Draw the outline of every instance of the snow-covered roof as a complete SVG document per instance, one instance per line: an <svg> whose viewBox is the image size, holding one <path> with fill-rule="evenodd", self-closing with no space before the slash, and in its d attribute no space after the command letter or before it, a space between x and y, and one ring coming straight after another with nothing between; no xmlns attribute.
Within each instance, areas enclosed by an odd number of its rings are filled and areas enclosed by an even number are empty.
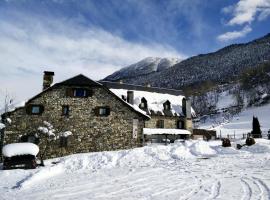
<svg viewBox="0 0 270 200"><path fill-rule="evenodd" d="M35 156L37 155L39 151L39 147L36 145L32 143L11 143L13 144L8 144L3 147L2 152L5 157L9 157L21 155L27 155L29 154Z"/></svg>
<svg viewBox="0 0 270 200"><path fill-rule="evenodd" d="M187 130L181 129L171 129L155 128L143 128L143 134L148 135L166 134L179 135L191 135L191 132Z"/></svg>
<svg viewBox="0 0 270 200"><path fill-rule="evenodd" d="M183 116L182 107L182 101L185 96L181 95L176 95L153 92L151 92L145 91L131 90L134 91L134 104L133 106L145 113L146 112L138 107L141 103L142 98L145 98L147 101L147 107L150 114L155 114L159 113L163 115L164 115L164 109L163 104L168 100L171 104L171 111L173 115L179 116ZM127 89L109 89L120 98L124 97L127 98ZM195 116L195 112L191 107L191 112L193 116Z"/></svg>

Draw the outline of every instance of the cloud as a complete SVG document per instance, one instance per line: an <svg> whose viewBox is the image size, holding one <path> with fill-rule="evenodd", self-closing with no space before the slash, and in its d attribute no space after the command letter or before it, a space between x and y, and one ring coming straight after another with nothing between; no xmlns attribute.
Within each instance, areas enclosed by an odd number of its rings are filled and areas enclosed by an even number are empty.
<svg viewBox="0 0 270 200"><path fill-rule="evenodd" d="M249 24L255 20L257 15L257 14L267 16L264 14L269 13L266 15L269 15L270 5L270 0L240 0L234 7L234 9L232 9L233 18L229 20L228 25L242 25L246 23L250 23Z"/></svg>
<svg viewBox="0 0 270 200"><path fill-rule="evenodd" d="M252 30L249 26L245 26L242 30L238 31L227 32L218 36L217 39L222 42L225 42L236 39L246 36L248 33L252 31Z"/></svg>
<svg viewBox="0 0 270 200"><path fill-rule="evenodd" d="M252 31L251 25L254 20L257 19L261 21L265 19L270 16L270 0L239 0L238 4L228 6L223 8L222 12L226 14L232 14L232 18L227 22L227 26L244 25L246 26L240 31L235 31L227 32L222 34L217 37L217 40L224 42L240 38L245 36L250 32Z"/></svg>
<svg viewBox="0 0 270 200"><path fill-rule="evenodd" d="M131 42L98 27L87 27L66 19L53 19L47 18L37 19L33 16L19 15L17 17L9 18L0 17L0 58L1 62L0 67L0 89L7 89L16 95L19 100L30 96L41 90L42 70L51 70L56 72L56 82L77 74L82 73L96 80L100 79L119 69L124 66L131 64L149 56L164 57L173 57L184 58L185 56L177 51L173 48L164 44Z"/></svg>

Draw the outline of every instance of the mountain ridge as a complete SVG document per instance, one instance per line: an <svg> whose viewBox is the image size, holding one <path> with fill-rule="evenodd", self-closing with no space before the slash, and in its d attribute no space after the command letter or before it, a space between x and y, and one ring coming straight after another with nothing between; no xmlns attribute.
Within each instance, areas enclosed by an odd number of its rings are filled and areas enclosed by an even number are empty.
<svg viewBox="0 0 270 200"><path fill-rule="evenodd" d="M150 84L156 87L162 87L176 89L182 89L187 86L201 83L207 81L211 81L219 83L229 82L238 76L245 70L256 66L270 60L270 33L262 37L249 42L240 44L233 44L207 54L200 54L186 59L176 63L172 66L166 68L160 71L151 71L151 73L144 73L140 74L140 72L133 73L132 76L126 75L122 76L122 73L126 73L124 68L112 74L117 74L117 76L108 76L103 80L112 81L117 81L121 80L125 83L129 83L133 84L142 85Z"/></svg>

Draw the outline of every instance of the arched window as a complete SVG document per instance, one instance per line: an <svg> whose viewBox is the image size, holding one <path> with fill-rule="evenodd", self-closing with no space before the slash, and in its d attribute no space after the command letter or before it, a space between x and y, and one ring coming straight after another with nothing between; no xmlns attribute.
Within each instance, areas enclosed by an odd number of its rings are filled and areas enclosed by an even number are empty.
<svg viewBox="0 0 270 200"><path fill-rule="evenodd" d="M139 107L143 109L147 109L147 100L143 97L141 100L141 102L139 106Z"/></svg>
<svg viewBox="0 0 270 200"><path fill-rule="evenodd" d="M171 110L171 103L167 100L163 105L165 112L167 110Z"/></svg>
<svg viewBox="0 0 270 200"><path fill-rule="evenodd" d="M180 120L178 120L177 123L177 129L184 129L185 128L184 125L184 121Z"/></svg>

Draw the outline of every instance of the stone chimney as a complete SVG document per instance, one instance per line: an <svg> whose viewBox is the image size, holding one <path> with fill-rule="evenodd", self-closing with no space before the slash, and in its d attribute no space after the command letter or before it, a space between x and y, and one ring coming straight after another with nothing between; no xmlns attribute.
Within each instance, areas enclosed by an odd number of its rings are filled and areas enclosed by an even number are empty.
<svg viewBox="0 0 270 200"><path fill-rule="evenodd" d="M44 71L43 80L43 90L45 90L50 87L53 82L53 80L54 72L48 71Z"/></svg>
<svg viewBox="0 0 270 200"><path fill-rule="evenodd" d="M182 101L182 111L185 117L189 119L191 119L191 103L189 99L183 98Z"/></svg>
<svg viewBox="0 0 270 200"><path fill-rule="evenodd" d="M128 103L133 105L134 103L134 91L127 91L127 101Z"/></svg>
<svg viewBox="0 0 270 200"><path fill-rule="evenodd" d="M189 99L183 98L182 101L182 111L185 117L184 123L185 125L185 129L189 130L192 134L193 130L193 127L191 113L191 101Z"/></svg>

